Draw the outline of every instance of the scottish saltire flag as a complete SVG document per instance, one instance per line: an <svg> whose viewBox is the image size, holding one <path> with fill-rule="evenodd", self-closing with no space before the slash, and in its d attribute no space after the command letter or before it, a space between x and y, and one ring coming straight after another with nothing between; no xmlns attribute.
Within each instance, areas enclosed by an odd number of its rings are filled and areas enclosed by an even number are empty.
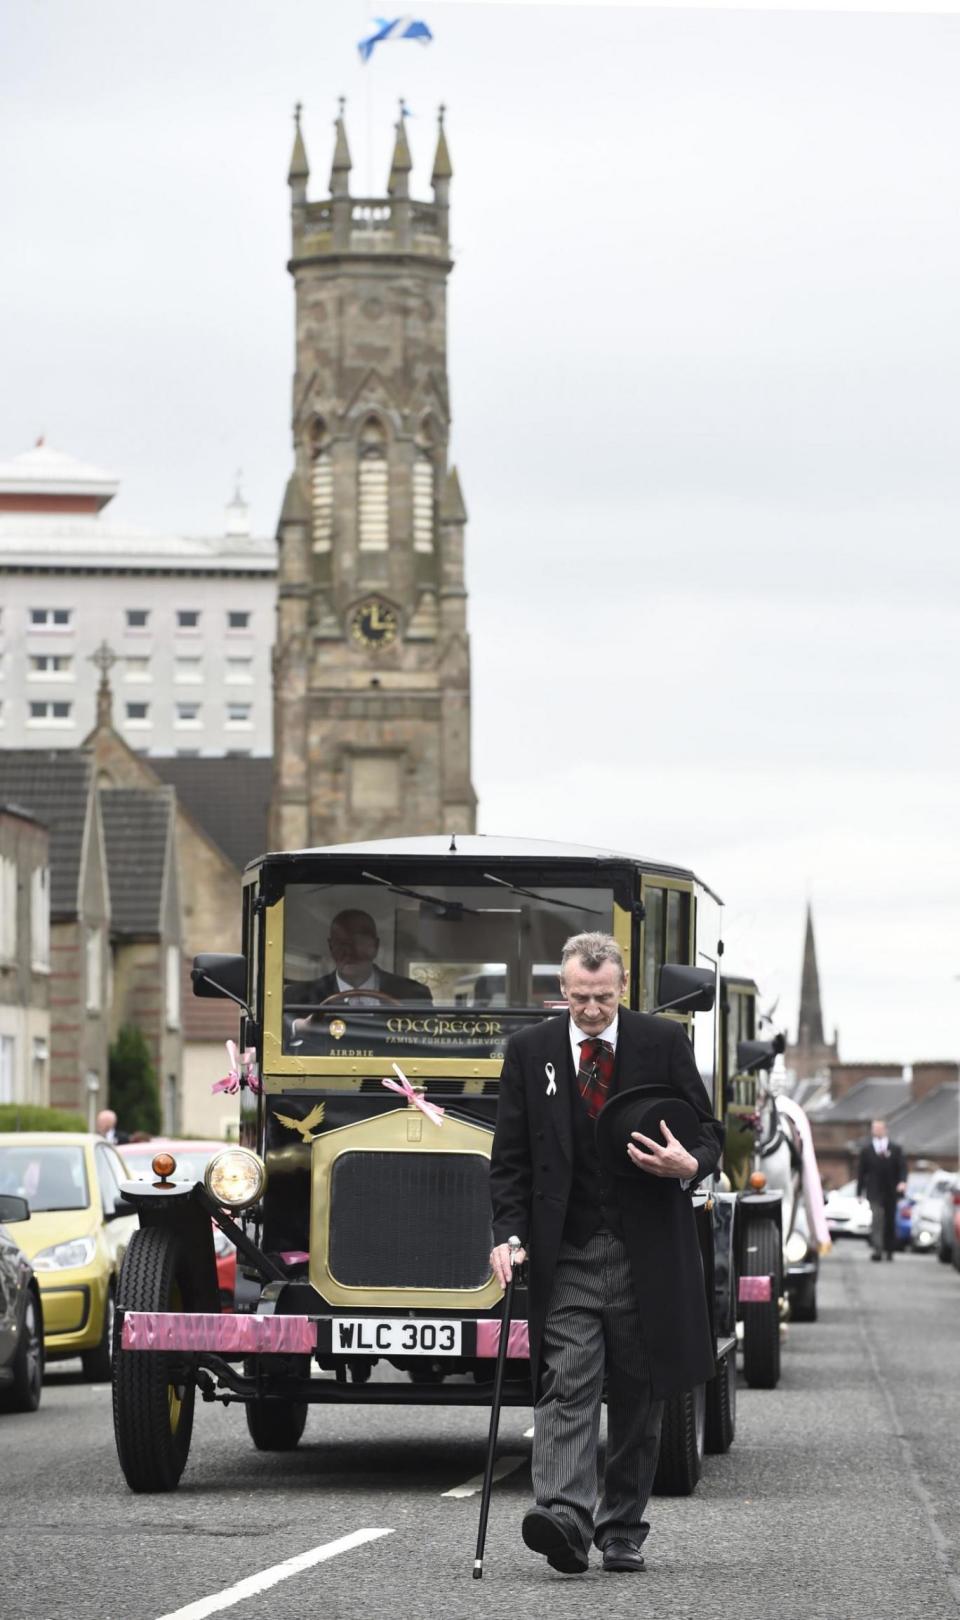
<svg viewBox="0 0 960 1620"><path fill-rule="evenodd" d="M433 37L427 23L407 16L391 19L377 18L375 31L367 38L359 42L358 49L362 62L368 62L376 45L385 40L413 39L423 44L429 43Z"/></svg>

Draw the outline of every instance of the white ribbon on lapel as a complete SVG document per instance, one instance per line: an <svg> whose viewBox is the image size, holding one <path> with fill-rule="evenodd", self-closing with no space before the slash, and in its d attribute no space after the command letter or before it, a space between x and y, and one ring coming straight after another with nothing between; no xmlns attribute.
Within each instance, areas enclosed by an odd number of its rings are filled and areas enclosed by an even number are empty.
<svg viewBox="0 0 960 1620"><path fill-rule="evenodd" d="M557 1091L556 1078L556 1072L553 1064L549 1062L545 1065L545 1072L547 1079L546 1095L551 1096L555 1095Z"/></svg>

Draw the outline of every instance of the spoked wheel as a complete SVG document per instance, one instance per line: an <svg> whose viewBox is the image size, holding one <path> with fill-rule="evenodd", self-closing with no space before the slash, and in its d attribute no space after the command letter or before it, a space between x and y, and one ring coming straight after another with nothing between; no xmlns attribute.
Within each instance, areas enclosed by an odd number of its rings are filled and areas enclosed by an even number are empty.
<svg viewBox="0 0 960 1620"><path fill-rule="evenodd" d="M705 1438L705 1450L712 1454L722 1454L729 1450L735 1436L736 1414L737 1364L735 1350L732 1350L718 1361L715 1376L706 1387Z"/></svg>
<svg viewBox="0 0 960 1620"><path fill-rule="evenodd" d="M684 1496L692 1494L701 1476L705 1438L705 1385L700 1385L693 1389L665 1400L659 1456L653 1487L655 1494Z"/></svg>
<svg viewBox="0 0 960 1620"><path fill-rule="evenodd" d="M41 1308L32 1286L26 1296L22 1326L13 1365L13 1378L0 1395L0 1403L6 1411L33 1412L39 1407L42 1391L44 1355Z"/></svg>
<svg viewBox="0 0 960 1620"><path fill-rule="evenodd" d="M291 1451L297 1447L304 1431L308 1413L308 1403L265 1397L263 1399L248 1401L245 1406L247 1428L256 1448L268 1452ZM310 1370L310 1356L304 1356L300 1375L308 1378ZM245 1369L248 1373L252 1371L248 1363Z"/></svg>
<svg viewBox="0 0 960 1620"><path fill-rule="evenodd" d="M193 1381L175 1382L177 1358L167 1353L128 1351L116 1347L113 1370L113 1402L115 1437L119 1459L128 1484L134 1492L159 1492L175 1490L187 1460L193 1427L195 1388ZM183 1307L178 1277L179 1249L175 1235L161 1227L138 1229L127 1248L118 1286L119 1301L126 1309L144 1311L175 1311Z"/></svg>
<svg viewBox="0 0 960 1620"><path fill-rule="evenodd" d="M741 1307L743 1324L743 1364L746 1381L753 1388L776 1388L780 1373L780 1329L778 1292L780 1235L774 1220L761 1218L747 1220L744 1237L742 1276L770 1276L772 1280L770 1301L745 1302Z"/></svg>

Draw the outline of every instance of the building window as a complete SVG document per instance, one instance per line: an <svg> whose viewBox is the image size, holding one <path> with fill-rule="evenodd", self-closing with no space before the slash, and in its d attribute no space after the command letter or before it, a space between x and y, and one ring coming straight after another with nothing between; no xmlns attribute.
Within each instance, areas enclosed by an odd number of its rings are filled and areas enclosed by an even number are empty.
<svg viewBox="0 0 960 1620"><path fill-rule="evenodd" d="M50 909L49 868L40 866L31 873L31 963L34 971L47 972L50 966Z"/></svg>
<svg viewBox="0 0 960 1620"><path fill-rule="evenodd" d="M375 418L368 418L361 432L359 451L358 490L358 542L360 550L382 552L388 549L389 537L388 472L386 453L386 436L383 428Z"/></svg>
<svg viewBox="0 0 960 1620"><path fill-rule="evenodd" d="M141 683L151 681L151 672L150 659L146 656L132 656L126 658L124 662L124 669L125 677L128 681Z"/></svg>
<svg viewBox="0 0 960 1620"><path fill-rule="evenodd" d="M433 463L428 450L418 446L413 469L413 547L416 552L432 553L434 549L434 472Z"/></svg>
<svg viewBox="0 0 960 1620"><path fill-rule="evenodd" d="M178 610L176 615L177 629L181 631L199 630L200 625L200 610Z"/></svg>
<svg viewBox="0 0 960 1620"><path fill-rule="evenodd" d="M174 1030L180 1028L181 958L177 945L168 945L166 951L166 1021L168 1029Z"/></svg>
<svg viewBox="0 0 960 1620"><path fill-rule="evenodd" d="M0 959L11 961L15 959L17 948L17 865L11 857L0 856Z"/></svg>
<svg viewBox="0 0 960 1620"><path fill-rule="evenodd" d="M138 630L147 629L149 624L149 609L126 609L126 629L131 630Z"/></svg>
<svg viewBox="0 0 960 1620"><path fill-rule="evenodd" d="M58 700L50 701L30 700L29 705L29 716L28 725L59 725L71 722L72 712L72 703Z"/></svg>
<svg viewBox="0 0 960 1620"><path fill-rule="evenodd" d="M192 758L197 757L201 757L201 753L200 749L194 748L176 748L176 757L188 757Z"/></svg>
<svg viewBox="0 0 960 1620"><path fill-rule="evenodd" d="M72 610L63 608L35 608L30 610L29 621L31 629L66 629L70 627L72 618Z"/></svg>
<svg viewBox="0 0 960 1620"><path fill-rule="evenodd" d="M44 654L46 655L31 655L29 659L29 679L58 678L73 679L73 658L69 655Z"/></svg>
<svg viewBox="0 0 960 1620"><path fill-rule="evenodd" d="M177 684L201 684L203 679L203 662L200 656L179 657L175 658L174 671L174 679Z"/></svg>
<svg viewBox="0 0 960 1620"><path fill-rule="evenodd" d="M15 1100L14 1091L15 1061L15 1038L10 1035L0 1035L0 1104L13 1102Z"/></svg>
<svg viewBox="0 0 960 1620"><path fill-rule="evenodd" d="M245 631L250 630L251 612L247 610L230 610L227 614L227 628L231 631Z"/></svg>
<svg viewBox="0 0 960 1620"><path fill-rule="evenodd" d="M126 720L128 724L141 726L150 724L148 703L139 701L128 701L125 706Z"/></svg>
<svg viewBox="0 0 960 1620"><path fill-rule="evenodd" d="M190 727L197 728L202 724L201 715L201 703L181 701L176 703L176 726L181 727Z"/></svg>
<svg viewBox="0 0 960 1620"><path fill-rule="evenodd" d="M225 680L227 684L252 684L254 678L252 654L247 656L228 656L226 660Z"/></svg>
<svg viewBox="0 0 960 1620"><path fill-rule="evenodd" d="M247 727L252 724L252 703L232 702L227 704L227 723L228 727L242 726Z"/></svg>
<svg viewBox="0 0 960 1620"><path fill-rule="evenodd" d="M102 929L92 928L87 931L85 952L86 956L86 1008L88 1012L100 1012L102 1005L102 990L103 986L102 965Z"/></svg>

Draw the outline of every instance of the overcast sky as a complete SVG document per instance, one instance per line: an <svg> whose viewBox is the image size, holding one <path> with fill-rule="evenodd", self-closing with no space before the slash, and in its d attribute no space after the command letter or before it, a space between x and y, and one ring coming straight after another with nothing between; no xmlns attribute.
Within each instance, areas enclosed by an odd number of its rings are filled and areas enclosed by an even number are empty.
<svg viewBox="0 0 960 1620"><path fill-rule="evenodd" d="M409 101L414 194L427 196L438 100L446 101L453 168L450 352L455 454L469 511L468 561L474 658L474 752L481 830L603 843L694 866L727 901L727 963L754 976L794 1030L806 898L814 902L825 1014L849 1059L956 1057L960 1043L957 680L960 488L960 96L960 18L423 4L434 44L385 43L364 70L354 49L376 8L350 1L19 1L0 24L0 139L5 271L1 318L0 460L28 446L37 435L122 477L114 514L159 530L215 532L239 466L258 532L273 531L290 465L292 330L287 176L294 101L302 100L313 197L326 194L337 94L346 94L355 192L384 190L398 95Z"/></svg>

